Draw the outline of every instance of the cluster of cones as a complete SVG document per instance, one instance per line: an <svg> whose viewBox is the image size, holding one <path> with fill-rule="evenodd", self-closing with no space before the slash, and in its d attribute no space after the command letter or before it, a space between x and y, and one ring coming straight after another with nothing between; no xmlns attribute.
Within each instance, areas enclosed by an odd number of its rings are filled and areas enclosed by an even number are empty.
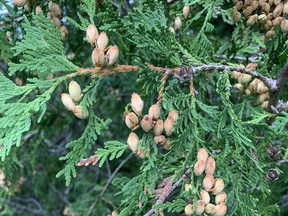
<svg viewBox="0 0 288 216"><path fill-rule="evenodd" d="M216 167L215 160L209 156L205 148L201 148L198 152L197 157L197 162L195 163L193 171L194 175L198 177L205 173L205 177L203 179L202 184L202 188L200 192L200 199L193 204L188 204L185 208L185 214L189 216L193 214L200 215L205 214L203 215L224 216L227 211L227 206L225 205L227 197L225 192L223 190L225 185L223 179L219 178L214 178L214 174ZM191 184L185 184L185 190L188 191L191 189L193 189ZM212 203L211 196L214 196L214 203Z"/></svg>
<svg viewBox="0 0 288 216"><path fill-rule="evenodd" d="M90 24L87 29L86 32L86 38L89 43L94 46L95 44L95 47L92 53L92 60L95 67L102 67L110 65L112 65L117 61L119 54L119 50L117 45L111 46L107 48L109 41L107 34L105 32L101 32L99 36L98 29L92 24Z"/></svg>
<svg viewBox="0 0 288 216"><path fill-rule="evenodd" d="M267 86L260 80L256 78L253 79L251 75L242 73L237 71L233 71L231 75L232 78L238 81L234 86L235 89L240 92L246 94L244 95L249 95L253 93L259 96L258 97L257 103L261 105L264 109L268 107L269 90ZM252 70L258 65L255 63L249 63L246 67L247 70Z"/></svg>
<svg viewBox="0 0 288 216"><path fill-rule="evenodd" d="M64 105L68 110L73 112L76 117L80 119L84 119L88 117L88 112L86 112L84 113L81 106L80 105L76 105L75 103L79 103L81 99L83 96L81 88L79 84L75 81L71 81L69 84L69 94L65 93L63 93L61 94L61 98L62 102Z"/></svg>
<svg viewBox="0 0 288 216"><path fill-rule="evenodd" d="M246 27L250 27L258 24L262 29L266 30L265 38L269 39L275 36L275 28L279 27L283 33L288 33L288 20L284 17L288 15L288 2L279 0L247 0L243 1L239 0L233 0L234 6L232 9L233 13L233 22L237 22L241 20L243 14L247 20Z"/></svg>
<svg viewBox="0 0 288 216"><path fill-rule="evenodd" d="M149 108L148 114L143 116L142 113L144 107L144 103L140 96L136 93L133 93L131 97L131 102L130 104L133 112L127 112L125 115L125 122L127 127L133 131L139 128L139 125L143 131L146 132L153 131L151 132L155 135L154 138L155 143L162 146L166 149L170 149L171 145L170 144L170 139L168 138L172 133L174 125L178 118L178 113L175 109L170 111L167 118L163 121L160 117L160 105L156 103ZM131 132L128 137L127 142L131 150L136 153L139 157L143 157L143 149L139 149L139 144L140 140L136 133ZM139 118L143 117L142 118L139 124ZM165 135L162 134L165 132Z"/></svg>

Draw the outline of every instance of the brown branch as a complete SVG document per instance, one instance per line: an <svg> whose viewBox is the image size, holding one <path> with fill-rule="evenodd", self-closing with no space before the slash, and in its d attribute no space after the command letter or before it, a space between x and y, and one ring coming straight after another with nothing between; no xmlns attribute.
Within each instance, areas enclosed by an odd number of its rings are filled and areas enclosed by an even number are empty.
<svg viewBox="0 0 288 216"><path fill-rule="evenodd" d="M187 177L191 172L191 168L187 169L185 173L182 176L182 177L177 180L172 186L172 187L169 188L169 192L168 190L166 194L165 192L165 196L162 194L155 203L154 205L156 205L164 202L167 197L175 190L175 188L179 186L186 177L187 179ZM149 216L157 212L157 209L151 209L143 216Z"/></svg>
<svg viewBox="0 0 288 216"><path fill-rule="evenodd" d="M288 62L287 62L284 67L282 71L279 75L277 80L276 81L276 88L272 89L271 88L269 92L270 97L268 105L269 109L270 112L275 113L281 112L281 108L280 106L277 111L276 107L278 106L279 98L280 93L282 88L285 83L286 80L288 76Z"/></svg>

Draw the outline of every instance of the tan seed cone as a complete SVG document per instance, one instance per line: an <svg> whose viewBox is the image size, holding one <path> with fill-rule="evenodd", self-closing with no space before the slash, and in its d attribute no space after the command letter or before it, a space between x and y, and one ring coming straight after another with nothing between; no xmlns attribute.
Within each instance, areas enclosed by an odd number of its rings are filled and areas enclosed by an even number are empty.
<svg viewBox="0 0 288 216"><path fill-rule="evenodd" d="M148 115L154 120L155 120L159 119L160 115L160 108L159 104L155 104L153 105L149 108Z"/></svg>
<svg viewBox="0 0 288 216"><path fill-rule="evenodd" d="M238 81L242 84L245 84L249 83L252 78L252 76L248 74L243 74L239 77Z"/></svg>
<svg viewBox="0 0 288 216"><path fill-rule="evenodd" d="M13 5L16 7L22 7L26 4L27 0L13 0Z"/></svg>
<svg viewBox="0 0 288 216"><path fill-rule="evenodd" d="M56 27L60 28L62 24L61 23L60 19L58 17L54 17L53 15L52 19L51 19Z"/></svg>
<svg viewBox="0 0 288 216"><path fill-rule="evenodd" d="M239 12L235 12L233 15L233 22L236 23L240 21L241 19L241 13Z"/></svg>
<svg viewBox="0 0 288 216"><path fill-rule="evenodd" d="M62 18L62 13L59 5L51 1L50 1L48 5L49 9L53 15L53 16L58 18Z"/></svg>
<svg viewBox="0 0 288 216"><path fill-rule="evenodd" d="M201 200L203 200L206 206L210 201L210 197L208 192L204 190L201 190L200 193Z"/></svg>
<svg viewBox="0 0 288 216"><path fill-rule="evenodd" d="M140 96L136 93L133 93L131 96L131 106L133 110L137 115L141 115L142 114L143 106L144 108L144 103Z"/></svg>
<svg viewBox="0 0 288 216"><path fill-rule="evenodd" d="M137 152L138 149L139 139L137 135L135 133L131 132L128 137L127 142L128 145L132 152L135 152L133 153Z"/></svg>
<svg viewBox="0 0 288 216"><path fill-rule="evenodd" d="M160 119L158 119L155 124L153 128L153 132L156 136L161 135L164 129L164 124L162 120Z"/></svg>
<svg viewBox="0 0 288 216"><path fill-rule="evenodd" d="M74 109L75 105L75 104L70 95L65 93L63 93L62 92L61 97L62 102L67 109L72 111Z"/></svg>
<svg viewBox="0 0 288 216"><path fill-rule="evenodd" d="M182 28L182 23L181 18L177 16L176 18L175 16L175 23L174 21L175 29L176 30L178 30Z"/></svg>
<svg viewBox="0 0 288 216"><path fill-rule="evenodd" d="M280 26L284 18L282 17L276 17L276 18L272 20L272 23L274 27L276 26Z"/></svg>
<svg viewBox="0 0 288 216"><path fill-rule="evenodd" d="M86 37L89 43L94 44L96 44L97 39L99 35L98 30L93 24L90 24L87 29L86 32Z"/></svg>
<svg viewBox="0 0 288 216"><path fill-rule="evenodd" d="M242 92L243 92L244 87L243 86L241 83L237 83L233 86L237 91Z"/></svg>
<svg viewBox="0 0 288 216"><path fill-rule="evenodd" d="M173 128L174 124L174 120L172 119L173 118L168 116L166 120L164 122L164 129L167 136L170 136L172 133Z"/></svg>
<svg viewBox="0 0 288 216"><path fill-rule="evenodd" d="M105 50L108 44L109 40L107 34L105 32L101 32L98 38L97 39L97 44L98 48L103 49L101 50Z"/></svg>
<svg viewBox="0 0 288 216"><path fill-rule="evenodd" d="M150 119L149 115L145 115L141 121L140 120L140 125L142 129L146 132L150 131L153 127L153 122L151 118Z"/></svg>
<svg viewBox="0 0 288 216"><path fill-rule="evenodd" d="M283 20L281 23L281 31L286 34L288 31L288 20L284 19Z"/></svg>
<svg viewBox="0 0 288 216"><path fill-rule="evenodd" d="M212 190L212 194L215 195L216 195L223 191L224 187L224 183L223 179L219 178L217 178L216 180L215 178L214 185Z"/></svg>
<svg viewBox="0 0 288 216"><path fill-rule="evenodd" d="M68 35L69 33L67 27L66 29L66 25L65 27L64 25L60 27L61 39L62 41L66 41L68 39Z"/></svg>
<svg viewBox="0 0 288 216"><path fill-rule="evenodd" d="M268 107L269 101L264 101L261 105L262 108L265 109Z"/></svg>
<svg viewBox="0 0 288 216"><path fill-rule="evenodd" d="M247 6L245 10L245 17L247 18L253 14L253 10L252 6Z"/></svg>
<svg viewBox="0 0 288 216"><path fill-rule="evenodd" d="M281 15L283 11L283 7L284 9L283 3L281 3L277 5L273 12L273 14L275 18L281 16Z"/></svg>
<svg viewBox="0 0 288 216"><path fill-rule="evenodd" d="M208 175L213 175L216 168L216 164L214 158L210 157L207 159L205 170L205 174Z"/></svg>
<svg viewBox="0 0 288 216"><path fill-rule="evenodd" d="M251 6L253 9L253 11L257 10L259 6L259 1L255 0L253 2L252 0Z"/></svg>
<svg viewBox="0 0 288 216"><path fill-rule="evenodd" d="M206 175L203 180L202 185L202 186L207 192L211 190L214 184L214 176L210 175Z"/></svg>
<svg viewBox="0 0 288 216"><path fill-rule="evenodd" d="M286 2L283 7L283 15L286 16L288 15L288 2Z"/></svg>
<svg viewBox="0 0 288 216"><path fill-rule="evenodd" d="M281 2L281 0L273 0L274 5L276 6L280 4Z"/></svg>
<svg viewBox="0 0 288 216"><path fill-rule="evenodd" d="M167 150L170 150L171 148L171 143L169 138L166 138L164 145L163 143L163 148Z"/></svg>
<svg viewBox="0 0 288 216"><path fill-rule="evenodd" d="M253 26L257 21L258 17L258 15L256 14L251 16L250 16L247 21L246 26L249 27Z"/></svg>
<svg viewBox="0 0 288 216"><path fill-rule="evenodd" d="M175 34L175 29L173 27L169 27L169 31L174 34Z"/></svg>
<svg viewBox="0 0 288 216"><path fill-rule="evenodd" d="M224 216L226 214L227 210L227 208L225 204L219 204L221 205L216 205L215 210L214 216Z"/></svg>
<svg viewBox="0 0 288 216"><path fill-rule="evenodd" d="M268 14L270 11L270 5L268 3L264 3L263 5L262 3L262 12L266 14Z"/></svg>
<svg viewBox="0 0 288 216"><path fill-rule="evenodd" d="M176 110L171 110L170 112L169 110L168 117L171 117L173 120L173 122L176 122L179 116L178 111Z"/></svg>
<svg viewBox="0 0 288 216"><path fill-rule="evenodd" d="M95 67L100 67L104 65L105 65L105 57L104 52L103 50L99 48L95 48L92 53L92 61Z"/></svg>
<svg viewBox="0 0 288 216"><path fill-rule="evenodd" d="M185 209L185 213L187 216L191 216L192 215L194 211L193 210L193 205L191 204L187 204L189 205L186 205Z"/></svg>
<svg viewBox="0 0 288 216"><path fill-rule="evenodd" d="M43 11L41 7L40 6L36 6L35 10L35 14L38 15L41 13L43 13Z"/></svg>
<svg viewBox="0 0 288 216"><path fill-rule="evenodd" d="M196 210L195 211L196 215L200 215L204 212L205 208L205 202L202 200L198 200L196 204Z"/></svg>
<svg viewBox="0 0 288 216"><path fill-rule="evenodd" d="M82 96L82 91L80 86L77 82L72 80L69 84L69 94L71 97L75 102L79 102Z"/></svg>
<svg viewBox="0 0 288 216"><path fill-rule="evenodd" d="M215 198L215 204L217 205L222 203L225 204L227 199L227 196L225 192L223 190L222 192L216 195Z"/></svg>
<svg viewBox="0 0 288 216"><path fill-rule="evenodd" d="M81 119L86 119L88 116L89 115L88 112L84 114L81 106L77 105L76 105L73 110L74 115L78 118Z"/></svg>
<svg viewBox="0 0 288 216"><path fill-rule="evenodd" d="M243 7L243 1L238 1L235 6L238 11L240 11Z"/></svg>
<svg viewBox="0 0 288 216"><path fill-rule="evenodd" d="M187 5L183 7L183 15L185 19L187 19L189 15L190 11L190 9L189 5Z"/></svg>
<svg viewBox="0 0 288 216"><path fill-rule="evenodd" d="M119 54L119 50L117 45L113 45L115 46L111 46L107 52L106 56L105 57L106 61L108 65L112 65L118 60Z"/></svg>
<svg viewBox="0 0 288 216"><path fill-rule="evenodd" d="M233 71L231 74L231 77L234 79L238 80L238 79L241 75L243 73L241 73L237 71Z"/></svg>
<svg viewBox="0 0 288 216"><path fill-rule="evenodd" d="M198 161L195 163L193 171L196 176L200 176L204 171L205 170L206 162L202 160Z"/></svg>
<svg viewBox="0 0 288 216"><path fill-rule="evenodd" d="M155 143L158 145L163 145L165 143L166 139L164 135L157 135L159 136L155 136L154 139Z"/></svg>
<svg viewBox="0 0 288 216"><path fill-rule="evenodd" d="M209 214L214 215L214 214L216 210L216 206L213 204L210 203L206 205L205 208L205 213Z"/></svg>
<svg viewBox="0 0 288 216"><path fill-rule="evenodd" d="M146 157L145 151L143 147L142 149L138 149L137 154L137 156L141 158L141 159L145 159Z"/></svg>
<svg viewBox="0 0 288 216"><path fill-rule="evenodd" d="M135 113L131 112L129 113L125 116L125 123L128 128L132 130L136 129L138 126L138 118Z"/></svg>
<svg viewBox="0 0 288 216"><path fill-rule="evenodd" d="M267 39L270 39L274 37L275 33L275 32L272 28L271 30L267 31L265 35L266 40Z"/></svg>
<svg viewBox="0 0 288 216"><path fill-rule="evenodd" d="M187 191L192 190L192 185L190 184L185 184L185 186L184 187L186 192L189 192Z"/></svg>
<svg viewBox="0 0 288 216"><path fill-rule="evenodd" d="M197 156L197 160L199 161L203 160L202 161L206 162L208 158L208 153L205 148L202 148L198 151Z"/></svg>

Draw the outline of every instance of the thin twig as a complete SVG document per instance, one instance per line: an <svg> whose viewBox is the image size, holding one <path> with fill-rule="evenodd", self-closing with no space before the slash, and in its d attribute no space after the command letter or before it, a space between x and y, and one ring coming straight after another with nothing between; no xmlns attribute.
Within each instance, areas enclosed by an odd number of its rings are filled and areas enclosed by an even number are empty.
<svg viewBox="0 0 288 216"><path fill-rule="evenodd" d="M108 180L106 184L100 194L100 197L102 197L105 192L115 176L125 163L132 157L134 153L130 153L127 158L123 160L114 171Z"/></svg>
<svg viewBox="0 0 288 216"><path fill-rule="evenodd" d="M164 202L167 197L175 190L175 188L179 186L186 177L187 179L187 177L191 172L191 168L189 168L189 170L188 168L184 174L183 174L181 178L180 178L174 183L169 192L166 196L165 198L161 197L161 200L159 196L158 200L155 203L154 205L160 204L160 203ZM151 209L143 216L149 216L157 212L157 210L155 209Z"/></svg>

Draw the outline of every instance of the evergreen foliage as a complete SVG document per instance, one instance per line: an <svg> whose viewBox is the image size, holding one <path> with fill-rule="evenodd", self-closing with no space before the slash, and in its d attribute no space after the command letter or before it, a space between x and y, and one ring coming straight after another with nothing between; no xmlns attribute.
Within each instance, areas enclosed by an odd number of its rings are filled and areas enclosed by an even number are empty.
<svg viewBox="0 0 288 216"><path fill-rule="evenodd" d="M133 215L184 215L186 206L191 203L195 211L201 196L200 192L204 187L205 174L197 175L195 169L199 150L204 148L217 164L213 176L224 181L224 190L227 195L227 215L287 215L288 138L287 134L288 114L287 90L288 62L287 35L281 26L274 26L275 36L269 39L264 38L265 30L259 26L247 27L247 17L242 13L240 19L235 23L233 1L216 0L212 1L189 0L181 1L96 1L92 0L72 1L54 1L59 7L63 16L59 15L51 2L27 0L31 7L13 7L9 1L0 1L0 93L0 211L0 215L116 215L124 216ZM91 56L96 44L85 34L89 24L96 26L99 32L106 32L109 42L105 51L105 62L109 57L110 46L118 47L120 55L113 66L106 63L93 64ZM156 119L164 121L164 142L156 142ZM159 104L160 118L151 118L150 107ZM145 105L139 114L136 110L142 104L130 95L139 94ZM190 7L190 15L185 19L182 10L185 5ZM175 30L175 16L182 20L181 28ZM151 120L153 128L145 132L145 121ZM170 116L173 110L178 112L177 120ZM208 190L212 204L216 201L212 192ZM42 6L42 13L36 13L36 6ZM132 142L128 137L131 132L136 133ZM61 28L55 27L55 19L61 23ZM73 89L70 81L76 81L78 85ZM169 121L172 125L171 134L167 130ZM137 117L133 120L127 118L129 113ZM74 98L73 94L79 94L80 101ZM138 148L132 154L133 144ZM259 84L251 86L255 79ZM257 13L263 9L259 8L252 13ZM65 28L69 33L66 41Z"/></svg>

